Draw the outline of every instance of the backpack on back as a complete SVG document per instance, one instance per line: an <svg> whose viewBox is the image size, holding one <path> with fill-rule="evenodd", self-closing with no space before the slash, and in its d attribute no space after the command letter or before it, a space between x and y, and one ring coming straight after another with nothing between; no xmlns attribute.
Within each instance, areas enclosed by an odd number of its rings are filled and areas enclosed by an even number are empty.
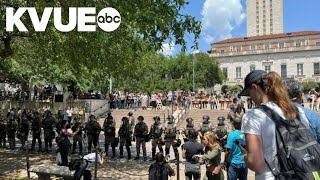
<svg viewBox="0 0 320 180"><path fill-rule="evenodd" d="M293 179L306 180L319 179L320 165L320 146L314 137L306 127L300 122L299 111L296 109L298 119L291 121L283 119L280 115L270 108L265 105L261 105L256 108L261 110L273 120L275 124L276 132L277 160L273 163L265 161L268 167L275 177L280 180L288 180L286 179L295 180Z"/></svg>
<svg viewBox="0 0 320 180"><path fill-rule="evenodd" d="M163 172L165 168L163 167L165 166L157 163L156 162L150 170L149 175L149 180L161 180L165 179L165 173Z"/></svg>

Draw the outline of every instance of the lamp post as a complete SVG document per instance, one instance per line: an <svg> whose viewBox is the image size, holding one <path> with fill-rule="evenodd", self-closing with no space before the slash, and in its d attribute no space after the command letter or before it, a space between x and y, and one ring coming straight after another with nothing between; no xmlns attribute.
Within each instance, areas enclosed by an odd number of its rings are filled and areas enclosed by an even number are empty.
<svg viewBox="0 0 320 180"><path fill-rule="evenodd" d="M192 64L193 70L193 93L195 93L195 72L194 68L195 60L196 56L194 56L198 53L200 53L200 51L198 50L194 51L190 54L193 54Z"/></svg>

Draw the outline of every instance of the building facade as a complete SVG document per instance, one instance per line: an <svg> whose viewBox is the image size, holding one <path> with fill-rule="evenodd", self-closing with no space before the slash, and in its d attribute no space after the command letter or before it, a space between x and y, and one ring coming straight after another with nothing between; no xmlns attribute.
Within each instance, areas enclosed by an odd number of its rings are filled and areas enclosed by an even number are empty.
<svg viewBox="0 0 320 180"><path fill-rule="evenodd" d="M227 85L236 85L238 84L243 85L245 76L252 70L259 69L264 70L268 72L273 71L277 72L283 79L288 78L293 78L298 80L301 82L306 82L311 81L320 82L320 31L304 31L298 32L276 34L250 37L227 39L211 44L211 50L208 51L209 55L216 58L219 62L222 70L227 78L224 84Z"/></svg>
<svg viewBox="0 0 320 180"><path fill-rule="evenodd" d="M247 37L262 35L276 34L283 33L283 0L247 0Z"/></svg>

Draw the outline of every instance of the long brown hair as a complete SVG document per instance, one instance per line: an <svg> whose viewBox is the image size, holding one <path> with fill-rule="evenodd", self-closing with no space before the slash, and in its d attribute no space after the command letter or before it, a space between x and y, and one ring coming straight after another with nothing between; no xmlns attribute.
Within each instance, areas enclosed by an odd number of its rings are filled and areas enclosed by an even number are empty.
<svg viewBox="0 0 320 180"><path fill-rule="evenodd" d="M208 142L208 145L207 146L209 150L211 150L215 148L220 148L220 146L218 142L216 141L216 137L214 133L209 131L204 134L204 138L206 138Z"/></svg>
<svg viewBox="0 0 320 180"><path fill-rule="evenodd" d="M273 71L268 73L263 76L263 81L262 88L268 97L269 100L275 102L282 110L286 119L291 120L295 120L296 116L297 115L292 103L289 98L287 91L282 82L282 81L281 77L275 72Z"/></svg>

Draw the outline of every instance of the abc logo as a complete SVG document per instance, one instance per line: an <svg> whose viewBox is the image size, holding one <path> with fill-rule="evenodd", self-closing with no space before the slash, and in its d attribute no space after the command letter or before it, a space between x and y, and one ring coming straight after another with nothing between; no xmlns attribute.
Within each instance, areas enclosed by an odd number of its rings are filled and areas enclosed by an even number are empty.
<svg viewBox="0 0 320 180"><path fill-rule="evenodd" d="M98 26L103 30L107 32L110 32L115 30L120 26L121 18L120 14L116 9L109 7L101 10L98 14L97 18Z"/></svg>

